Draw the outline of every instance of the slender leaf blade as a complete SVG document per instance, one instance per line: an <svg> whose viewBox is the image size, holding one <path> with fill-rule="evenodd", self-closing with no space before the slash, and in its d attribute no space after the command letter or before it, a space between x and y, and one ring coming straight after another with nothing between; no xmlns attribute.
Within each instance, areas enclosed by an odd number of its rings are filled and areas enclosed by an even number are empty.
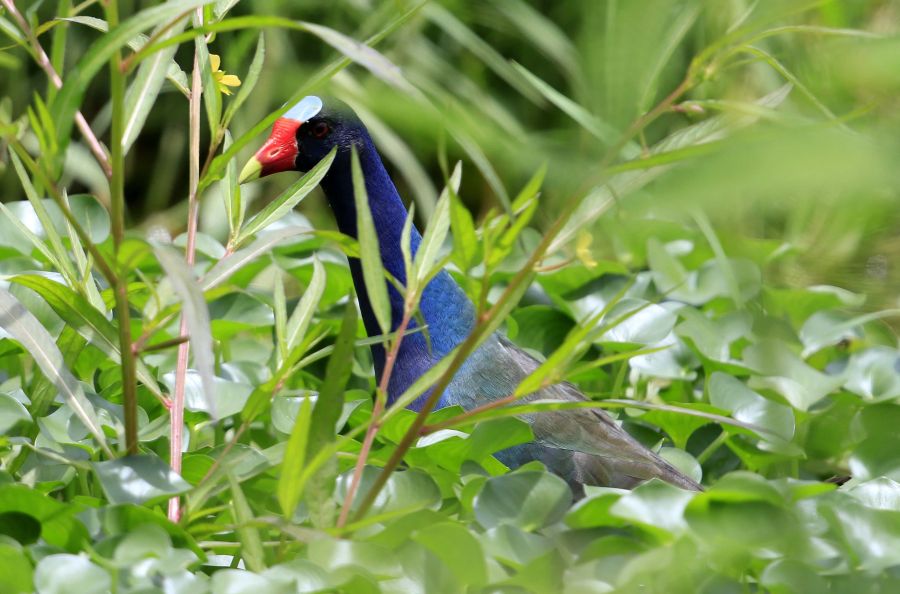
<svg viewBox="0 0 900 594"><path fill-rule="evenodd" d="M367 296L382 333L387 333L391 327L391 310L381 256L379 240L370 208L366 187L357 152L354 147L352 155L352 176L357 218L357 231L361 254L361 263Z"/></svg>

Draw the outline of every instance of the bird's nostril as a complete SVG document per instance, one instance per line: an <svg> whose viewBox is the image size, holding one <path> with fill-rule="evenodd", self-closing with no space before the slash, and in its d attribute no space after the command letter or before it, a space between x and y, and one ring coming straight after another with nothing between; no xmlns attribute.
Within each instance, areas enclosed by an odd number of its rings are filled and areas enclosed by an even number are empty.
<svg viewBox="0 0 900 594"><path fill-rule="evenodd" d="M277 156L280 152L280 148L275 148L271 150L270 150L268 154L268 157L273 158Z"/></svg>

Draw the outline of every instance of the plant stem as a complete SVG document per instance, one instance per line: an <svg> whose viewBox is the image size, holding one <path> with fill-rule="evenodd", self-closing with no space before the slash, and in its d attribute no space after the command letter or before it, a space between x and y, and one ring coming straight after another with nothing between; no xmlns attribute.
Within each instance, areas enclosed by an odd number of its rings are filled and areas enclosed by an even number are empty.
<svg viewBox="0 0 900 594"><path fill-rule="evenodd" d="M178 346L187 341L190 338L186 336L178 336L178 337L143 347L139 347L136 342L133 346L133 352L147 353L166 349L174 346Z"/></svg>
<svg viewBox="0 0 900 594"><path fill-rule="evenodd" d="M36 62L44 70L52 84L58 89L62 87L63 83L51 61L31 29L27 21L18 10L13 0L0 0L27 38L32 47ZM107 177L111 178L113 173L110 158L81 112L77 111L75 115L76 124L88 145Z"/></svg>
<svg viewBox="0 0 900 594"><path fill-rule="evenodd" d="M111 148L110 163L111 170L110 183L110 215L116 265L118 269L118 254L124 238L125 220L124 177L124 153L121 140L124 127L124 111L125 79L120 69L121 51L117 49L110 60L110 85L112 110L110 144ZM116 301L121 359L126 452L130 455L138 454L136 355L133 353L127 279L119 274L113 287ZM110 28L117 26L119 21L117 1L110 1L106 7L106 15Z"/></svg>
<svg viewBox="0 0 900 594"><path fill-rule="evenodd" d="M198 194L200 149L200 104L202 89L201 73L198 53L195 48L193 66L191 94L189 104L189 183L186 258L189 267L194 264L199 198ZM185 386L189 355L189 342L182 342L179 346L176 369L174 395L170 421L170 467L180 474L182 463L184 403ZM181 511L179 497L169 499L168 516L171 522L179 522ZM188 336L187 319L182 315L178 337L183 338ZM203 12L201 7L197 12L198 25L202 26Z"/></svg>
<svg viewBox="0 0 900 594"><path fill-rule="evenodd" d="M377 419L381 415L384 409L390 377L399 352L399 348L413 313L414 303L413 299L407 299L403 317L395 332L396 337L385 359L385 366L376 393L376 398L371 417ZM380 427L380 423L376 421L369 425L358 457L347 493L345 497L336 528L343 528L346 524L353 501L361 481L363 470L373 443L376 434Z"/></svg>

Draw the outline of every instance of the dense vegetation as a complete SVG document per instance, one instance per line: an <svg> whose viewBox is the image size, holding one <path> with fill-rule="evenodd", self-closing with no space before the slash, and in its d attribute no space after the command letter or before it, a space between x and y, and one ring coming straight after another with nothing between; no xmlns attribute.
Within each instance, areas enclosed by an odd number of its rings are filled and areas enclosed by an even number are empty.
<svg viewBox="0 0 900 594"><path fill-rule="evenodd" d="M897 0L682 0L285 2L175 0L165 3L2 0L0 64L0 591L54 593L433 592L887 592L900 590L900 357L897 336L898 295L900 6ZM237 172L285 107L312 92L337 95L352 105L367 124L427 240L443 250L416 262L420 279L446 264L493 326L546 363L522 389L571 380L639 439L708 487L693 494L654 480L630 492L596 487L575 503L565 483L536 464L510 472L490 454L531 437L516 413L549 410L554 404L511 405L465 416L458 408L432 412L416 435L417 414L397 406L380 411L369 347L357 315L346 256L373 252L337 232L315 182L324 169L238 187ZM375 435L352 506L347 494L366 434ZM416 384L413 398L437 381L440 370ZM394 456L404 462L397 471L381 471Z"/></svg>

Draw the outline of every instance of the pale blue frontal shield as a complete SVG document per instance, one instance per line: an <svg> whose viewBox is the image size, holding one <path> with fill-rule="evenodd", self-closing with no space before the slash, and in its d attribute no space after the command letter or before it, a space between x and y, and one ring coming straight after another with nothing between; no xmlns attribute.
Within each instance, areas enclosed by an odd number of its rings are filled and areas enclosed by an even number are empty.
<svg viewBox="0 0 900 594"><path fill-rule="evenodd" d="M306 96L286 112L282 117L302 123L307 121L322 110L323 104L322 100L316 96Z"/></svg>

